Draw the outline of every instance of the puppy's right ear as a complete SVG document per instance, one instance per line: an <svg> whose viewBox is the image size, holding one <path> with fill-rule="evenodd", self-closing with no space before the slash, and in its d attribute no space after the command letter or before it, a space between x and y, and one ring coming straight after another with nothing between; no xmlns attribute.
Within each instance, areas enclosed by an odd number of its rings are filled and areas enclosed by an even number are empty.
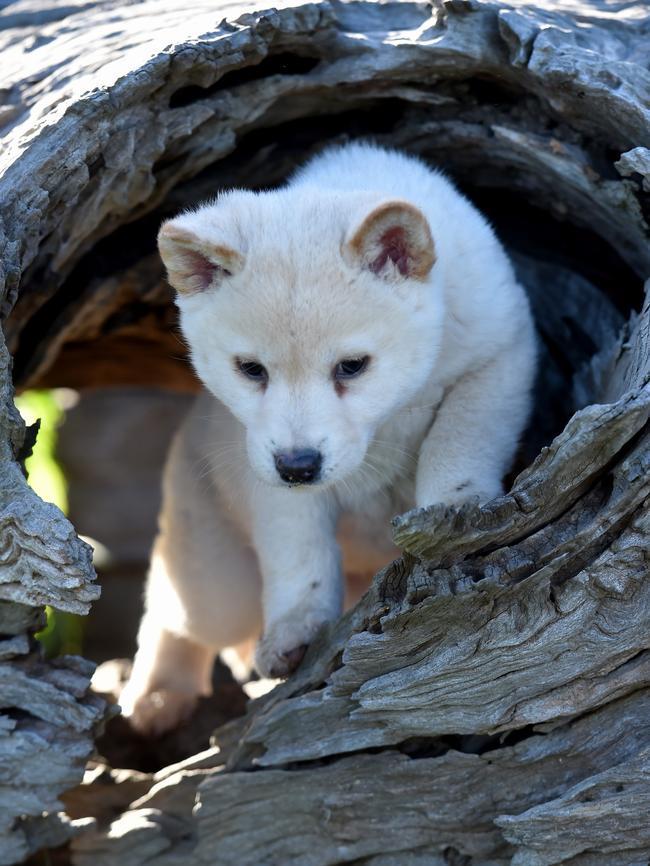
<svg viewBox="0 0 650 866"><path fill-rule="evenodd" d="M240 253L228 246L214 243L200 237L174 220L163 223L158 235L158 244L161 257L166 267L170 284L181 294L196 294L218 286L225 279L241 270L244 264L244 259Z"/></svg>

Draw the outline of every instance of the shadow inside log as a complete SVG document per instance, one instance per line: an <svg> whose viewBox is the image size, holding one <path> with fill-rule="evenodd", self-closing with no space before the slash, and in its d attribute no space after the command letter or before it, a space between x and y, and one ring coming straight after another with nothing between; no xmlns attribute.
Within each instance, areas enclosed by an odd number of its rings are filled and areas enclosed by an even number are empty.
<svg viewBox="0 0 650 866"><path fill-rule="evenodd" d="M125 768L151 774L182 761L209 748L211 736L215 729L244 714L248 698L241 687L233 678L228 668L218 660L214 668L212 683L213 695L199 698L198 706L190 719L177 729L158 737L143 737L133 730L127 720L118 714L108 720L102 734L96 741L96 761L114 768ZM111 704L115 703L130 671L131 663L123 659L116 659L103 665L103 683L100 691L96 685L94 690Z"/></svg>
<svg viewBox="0 0 650 866"><path fill-rule="evenodd" d="M303 75L312 71L320 63L320 58L288 53L270 54L258 64L244 67L227 73L212 85L202 87L198 85L190 85L179 89L170 96L169 103L169 108L182 108L207 98L220 91L265 78L270 75Z"/></svg>

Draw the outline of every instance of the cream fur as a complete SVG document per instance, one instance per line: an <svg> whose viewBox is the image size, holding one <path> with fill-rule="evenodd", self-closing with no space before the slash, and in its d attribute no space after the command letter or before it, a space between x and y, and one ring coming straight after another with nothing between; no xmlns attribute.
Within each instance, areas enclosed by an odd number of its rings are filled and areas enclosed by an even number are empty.
<svg viewBox="0 0 650 866"><path fill-rule="evenodd" d="M389 535L389 517L410 507L496 497L527 418L535 363L535 340L529 305L504 252L487 222L447 179L415 159L362 143L326 151L307 165L283 189L267 192L232 191L162 226L159 246L176 289L182 324L197 372L207 387L176 438L165 473L163 509L152 564L133 674L120 703L141 730L161 731L178 723L208 686L214 654L260 635L255 662L261 674L285 675L322 624L340 615L344 592L343 571L363 579L394 554ZM277 449L313 447L323 454L322 482L290 488L280 480L272 458ZM371 358L367 370L337 389L330 374L339 360L367 355ZM248 380L234 366L235 357L264 364L270 376L266 388ZM387 257L386 244L393 235L409 255Z"/></svg>

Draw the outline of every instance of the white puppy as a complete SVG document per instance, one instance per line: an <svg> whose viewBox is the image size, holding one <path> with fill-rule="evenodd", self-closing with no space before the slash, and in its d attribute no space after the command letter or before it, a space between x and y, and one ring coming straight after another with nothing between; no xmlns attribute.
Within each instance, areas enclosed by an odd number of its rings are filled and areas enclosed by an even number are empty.
<svg viewBox="0 0 650 866"><path fill-rule="evenodd" d="M341 614L344 594L343 573L363 580L393 556L389 530L390 515L410 507L496 497L527 418L535 363L535 340L529 305L504 252L484 218L444 177L409 156L358 143L326 151L307 165L284 188L266 192L232 191L161 226L159 250L178 295L182 326L198 373L207 388L175 440L166 470L160 532L155 544L134 671L120 702L136 727L156 733L173 726L190 712L199 694L208 692L214 654L260 636L254 660L261 675L285 676L298 664L319 627Z"/></svg>

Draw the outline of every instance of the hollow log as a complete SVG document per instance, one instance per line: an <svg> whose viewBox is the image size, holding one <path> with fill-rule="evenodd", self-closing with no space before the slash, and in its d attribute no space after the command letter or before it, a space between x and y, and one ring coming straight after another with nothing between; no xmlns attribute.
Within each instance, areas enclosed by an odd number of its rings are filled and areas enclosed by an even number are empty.
<svg viewBox="0 0 650 866"><path fill-rule="evenodd" d="M392 530L403 555L380 572L359 605L318 636L297 673L214 734L214 747L154 774L129 773L97 763L64 799L69 817L57 814L57 794L77 781L104 705L87 692L88 670L80 660L39 660L31 638L43 604L83 612L94 597L89 553L62 515L29 492L19 468L23 429L12 406L7 353L1 371L2 536L0 564L0 863L17 863L34 850L63 843L74 866L129 864L448 866L635 866L650 860L650 287L650 123L650 11L641 0L503 3L474 0L317 2L258 12L197 0L190 13L168 0L127 5L101 0L77 5L18 1L0 8L0 115L6 146L0 158L0 298L15 387L150 384L191 391L198 387L175 331L173 307L154 245L161 219L227 186L271 187L324 144L364 135L420 155L446 170L490 218L509 250L532 302L540 336L541 360L535 411L505 496L481 506L433 507L395 517Z"/></svg>

